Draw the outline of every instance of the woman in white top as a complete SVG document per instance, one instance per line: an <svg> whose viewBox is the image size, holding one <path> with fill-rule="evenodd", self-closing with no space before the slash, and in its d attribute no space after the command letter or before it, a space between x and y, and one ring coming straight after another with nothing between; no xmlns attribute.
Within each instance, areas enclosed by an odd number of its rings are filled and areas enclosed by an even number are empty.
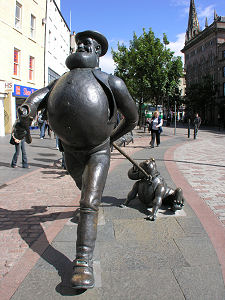
<svg viewBox="0 0 225 300"><path fill-rule="evenodd" d="M155 111L151 120L151 139L150 144L151 148L154 148L155 139L156 137L156 143L158 147L160 143L160 134L162 131L162 126L163 122L161 118L160 116L159 118L159 112L157 111Z"/></svg>

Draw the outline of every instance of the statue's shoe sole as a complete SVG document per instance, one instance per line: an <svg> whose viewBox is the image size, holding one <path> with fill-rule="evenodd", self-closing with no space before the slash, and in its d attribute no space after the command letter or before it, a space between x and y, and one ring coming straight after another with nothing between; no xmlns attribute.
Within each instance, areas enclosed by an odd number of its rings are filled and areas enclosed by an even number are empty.
<svg viewBox="0 0 225 300"><path fill-rule="evenodd" d="M94 288L94 284L90 285L73 285L72 283L71 287L74 289L89 289Z"/></svg>

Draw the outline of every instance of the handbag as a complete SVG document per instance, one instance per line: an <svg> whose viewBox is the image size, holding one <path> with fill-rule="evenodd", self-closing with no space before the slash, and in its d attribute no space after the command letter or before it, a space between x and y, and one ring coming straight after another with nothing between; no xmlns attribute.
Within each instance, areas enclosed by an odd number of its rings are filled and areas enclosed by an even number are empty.
<svg viewBox="0 0 225 300"><path fill-rule="evenodd" d="M9 143L13 145L17 145L19 143L16 143L14 137L13 139L13 135L12 134L9 142Z"/></svg>

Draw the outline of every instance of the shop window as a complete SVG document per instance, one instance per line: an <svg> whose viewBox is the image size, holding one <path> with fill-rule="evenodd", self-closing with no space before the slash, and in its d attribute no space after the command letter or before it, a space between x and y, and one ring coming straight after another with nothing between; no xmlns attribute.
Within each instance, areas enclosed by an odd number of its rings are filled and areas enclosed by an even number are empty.
<svg viewBox="0 0 225 300"><path fill-rule="evenodd" d="M30 56L29 59L29 80L32 81L34 80L34 57Z"/></svg>
<svg viewBox="0 0 225 300"><path fill-rule="evenodd" d="M16 76L19 76L20 74L20 50L16 49L15 47L14 50L14 70L13 74Z"/></svg>
<svg viewBox="0 0 225 300"><path fill-rule="evenodd" d="M18 29L22 28L21 27L21 23L22 9L22 5L18 2L16 2L16 6L15 17L15 27Z"/></svg>
<svg viewBox="0 0 225 300"><path fill-rule="evenodd" d="M30 28L31 38L34 39L35 38L36 24L36 20L35 15L34 17L31 13L31 21Z"/></svg>
<svg viewBox="0 0 225 300"><path fill-rule="evenodd" d="M223 96L225 96L225 81L223 84Z"/></svg>

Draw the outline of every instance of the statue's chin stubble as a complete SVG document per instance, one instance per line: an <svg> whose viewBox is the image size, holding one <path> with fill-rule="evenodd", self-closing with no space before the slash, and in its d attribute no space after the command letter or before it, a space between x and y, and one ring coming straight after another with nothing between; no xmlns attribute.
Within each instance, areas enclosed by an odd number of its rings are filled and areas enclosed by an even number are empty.
<svg viewBox="0 0 225 300"><path fill-rule="evenodd" d="M71 70L75 68L93 68L98 67L98 57L96 54L83 52L77 52L68 56L65 63L66 63L66 66Z"/></svg>

